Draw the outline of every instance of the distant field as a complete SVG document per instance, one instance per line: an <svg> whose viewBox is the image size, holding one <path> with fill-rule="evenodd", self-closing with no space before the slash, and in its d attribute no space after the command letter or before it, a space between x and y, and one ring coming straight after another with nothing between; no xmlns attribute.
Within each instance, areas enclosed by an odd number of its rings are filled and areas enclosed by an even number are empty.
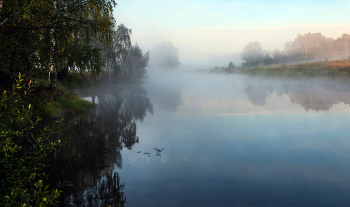
<svg viewBox="0 0 350 207"><path fill-rule="evenodd" d="M267 66L263 66L244 68L245 69L237 68L231 70L227 68L223 69L223 68L218 69L200 70L203 71L222 73L233 73L246 74L250 76L265 77L274 77L297 78L308 78L319 77L342 78L350 78L350 60L338 60L334 61L324 61L303 63L293 64L286 64Z"/></svg>

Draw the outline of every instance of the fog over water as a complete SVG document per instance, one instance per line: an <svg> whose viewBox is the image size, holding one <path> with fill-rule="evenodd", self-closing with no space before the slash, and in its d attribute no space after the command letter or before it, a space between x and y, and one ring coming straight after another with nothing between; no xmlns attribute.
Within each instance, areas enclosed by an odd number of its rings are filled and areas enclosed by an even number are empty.
<svg viewBox="0 0 350 207"><path fill-rule="evenodd" d="M251 42L257 41L261 43L264 50L273 51L276 49L283 50L286 42L294 40L298 34L315 33L320 33L325 36L335 39L348 32L350 28L350 24L300 24L298 25L268 26L251 27L247 26L243 27L216 27L196 29L189 29L175 30L166 32L137 30L131 37L133 41L138 43L143 50L151 50L162 41L171 41L177 49L179 47L179 56L181 65L190 69L204 69L216 66L227 66L229 61L233 61L235 65L240 65L241 61L239 53L241 53L245 45Z"/></svg>
<svg viewBox="0 0 350 207"><path fill-rule="evenodd" d="M131 1L119 2L113 13L118 25L124 24L129 30L132 45L139 47L139 56L129 56L130 67L122 67L119 74L123 80L116 84L112 83L110 73L105 85L101 84L72 91L81 97L98 104L73 125L57 135L65 144L49 157L51 184L63 179L72 182L74 186L65 188L60 199L60 206L175 206L189 207L198 206L291 206L295 207L348 206L350 202L350 101L349 62L344 60L349 58L350 30L348 6L349 2L342 0L336 2L322 1L246 1L242 2L202 0L184 1ZM143 79L137 85L119 83L129 79L128 74L124 69L141 73L138 77ZM274 75L309 77L327 74L333 77L290 79L268 77L269 72ZM253 75L254 71L258 74L265 73L266 77L252 77L237 74L241 72ZM139 67L141 54L147 54L142 61L144 67L148 61L148 68ZM288 65L302 62L315 62L311 64ZM271 71L262 68L271 66ZM203 72L197 70L214 69Z"/></svg>
<svg viewBox="0 0 350 207"><path fill-rule="evenodd" d="M350 84L346 81L326 79L314 79L292 80L253 78L237 75L224 75L196 72L172 73L149 74L148 78L143 85L126 85L93 87L77 91L81 96L98 103L98 108L94 109L76 125L61 136L63 141L71 140L69 145L55 160L57 166L63 159L66 166L63 171L55 169L53 174L68 176L68 180L79 183L75 188L64 192L72 198L81 198L84 194L101 192L101 181L111 179L107 176L116 172L120 182L116 187L115 201L120 203L120 198L126 199L126 206L345 206L349 203L350 183L349 171L350 167L350 122ZM74 162L79 164L66 164Z"/></svg>

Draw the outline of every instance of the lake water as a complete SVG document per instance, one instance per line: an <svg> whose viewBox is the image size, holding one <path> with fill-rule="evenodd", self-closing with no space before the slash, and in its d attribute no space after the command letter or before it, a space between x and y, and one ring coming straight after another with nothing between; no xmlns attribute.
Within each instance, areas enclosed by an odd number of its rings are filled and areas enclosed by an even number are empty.
<svg viewBox="0 0 350 207"><path fill-rule="evenodd" d="M349 206L350 199L350 82L338 80L276 80L233 75L204 74L194 73L152 75L143 85L122 85L98 87L80 90L79 95L98 104L97 108L93 109L74 125L59 135L66 144L53 155L51 163L51 176L53 180L67 180L73 182L74 186L65 188L61 205L97 205L112 204L116 206L293 206Z"/></svg>

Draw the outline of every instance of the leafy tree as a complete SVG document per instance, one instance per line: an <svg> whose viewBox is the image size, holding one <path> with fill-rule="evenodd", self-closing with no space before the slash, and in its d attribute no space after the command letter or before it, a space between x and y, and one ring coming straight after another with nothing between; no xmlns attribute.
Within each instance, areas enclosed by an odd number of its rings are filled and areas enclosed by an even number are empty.
<svg viewBox="0 0 350 207"><path fill-rule="evenodd" d="M308 33L303 35L299 34L298 34L294 41L288 42L286 43L285 48L286 53L291 57L294 56L298 58L293 61L300 61L302 56L297 54L303 54L303 58L305 62L312 59L317 58L321 58L319 57L321 50L321 49L326 48L324 44L327 44L327 39L320 33Z"/></svg>
<svg viewBox="0 0 350 207"><path fill-rule="evenodd" d="M345 55L347 58L349 55L350 38L350 35L349 35L345 33L346 34L343 34L341 38L337 38L337 39L333 41L334 43L335 48L336 46L336 50L338 54Z"/></svg>
<svg viewBox="0 0 350 207"><path fill-rule="evenodd" d="M128 53L124 66L122 70L122 73L128 75L128 76L132 76L136 78L143 78L147 71L145 68L147 67L149 59L149 52L147 52L143 55L142 51L139 47L137 43L135 46L132 46Z"/></svg>
<svg viewBox="0 0 350 207"><path fill-rule="evenodd" d="M350 35L344 34L340 37L336 39L327 38L320 33L308 33L303 35L299 33L296 38L292 41L285 43L284 51L275 50L272 54L273 55L272 59L266 52L264 52L261 47L259 42L251 43L246 46L242 55L242 59L246 61L241 65L246 66L253 66L261 64L275 64L287 62L297 62L317 60L331 59L349 57Z"/></svg>
<svg viewBox="0 0 350 207"><path fill-rule="evenodd" d="M79 72L89 71L95 74L101 73L102 65L102 61L98 49L92 47L91 42L92 38L97 38L102 45L109 45L112 39L114 20L112 14L113 8L116 4L114 0L20 0L16 1L10 0L3 0L0 9L0 69L11 72L19 69L17 68L27 68L32 65L32 70L41 70L55 74L57 72L68 68L81 71ZM51 86L55 86L55 78L51 78L49 81L53 80ZM17 66L30 63L28 67L19 67Z"/></svg>
<svg viewBox="0 0 350 207"><path fill-rule="evenodd" d="M264 57L265 53L262 49L261 44L258 42L251 42L245 46L242 53L241 58L244 62L245 60L245 65L249 67L252 66L256 66L262 64Z"/></svg>
<svg viewBox="0 0 350 207"><path fill-rule="evenodd" d="M280 61L284 62L285 55L283 51L280 51L276 49L275 51L274 49L273 56L273 60L276 62L282 62Z"/></svg>
<svg viewBox="0 0 350 207"><path fill-rule="evenodd" d="M156 68L158 68L166 70L173 70L177 68L180 64L178 55L179 49L174 47L173 43L169 41L164 43L164 41L159 44L152 50L151 49L152 57L150 61L150 66Z"/></svg>
<svg viewBox="0 0 350 207"><path fill-rule="evenodd" d="M229 63L229 67L227 68L231 69L235 69L233 68L235 67L232 61Z"/></svg>
<svg viewBox="0 0 350 207"><path fill-rule="evenodd" d="M264 65L270 65L272 61L272 60L271 56L267 53L265 53L265 54L262 61Z"/></svg>
<svg viewBox="0 0 350 207"><path fill-rule="evenodd" d="M127 28L122 24L117 26L117 28L114 34L112 35L112 39L111 44L107 47L103 47L103 45L100 45L98 40L94 38L92 42L94 47L100 49L100 53L102 58L103 66L103 71L104 71L110 74L114 73L117 74L121 73L121 71L124 66L125 61L129 51L131 47L131 40L130 35L132 34L132 30Z"/></svg>
<svg viewBox="0 0 350 207"><path fill-rule="evenodd" d="M129 50L133 49L132 48L130 36L132 34L132 30L130 29L129 29L122 24L120 25L119 25L115 35L115 37L113 40L113 44L116 55L117 65L118 67L116 72L120 72L120 69L124 68L124 64L128 55Z"/></svg>

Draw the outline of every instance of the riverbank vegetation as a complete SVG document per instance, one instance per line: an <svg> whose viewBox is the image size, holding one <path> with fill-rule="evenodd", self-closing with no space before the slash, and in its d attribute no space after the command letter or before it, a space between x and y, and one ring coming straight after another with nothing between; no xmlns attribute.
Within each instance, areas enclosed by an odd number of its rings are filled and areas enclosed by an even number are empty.
<svg viewBox="0 0 350 207"><path fill-rule="evenodd" d="M346 60L324 61L303 63L291 64L286 64L266 66L254 67L245 68L239 72L251 76L277 77L292 78L321 78L346 79L350 78L350 59Z"/></svg>
<svg viewBox="0 0 350 207"><path fill-rule="evenodd" d="M103 83L125 82L129 81L133 82L145 76L150 52L143 53L137 44L132 45L130 36L133 31L122 24L117 25L113 14L113 9L116 5L115 0L105 0L99 1L89 0L85 1L77 0L62 1L58 0L42 1L34 0L6 1L1 1L0 14L0 80L0 90L8 90L19 73L25 74L24 78L26 82L35 81L39 84L32 95L36 98L31 101L35 112L42 117L56 117L61 114L81 111L92 106L70 94L65 94L68 89Z"/></svg>
<svg viewBox="0 0 350 207"><path fill-rule="evenodd" d="M0 130L1 134L0 145L0 171L1 175L0 206L48 206L57 204L57 199L61 192L55 188L60 187L59 180L50 187L43 185L48 175L45 171L46 166L43 161L49 151L54 150L56 146L60 145L60 141L50 137L58 129L38 128L38 123L48 118L56 118L68 113L80 112L95 105L69 93L67 89L98 82L115 82L119 76L123 79L140 78L144 76L150 53L143 54L138 45L132 46L130 38L131 30L122 24L117 25L113 16L113 9L116 5L115 0L64 0L20 0L16 1L8 0L1 0L0 5L0 89L1 93L0 112ZM94 82L89 84L88 77L94 77ZM133 54L133 58L128 60L129 54ZM56 190L49 192L49 188Z"/></svg>
<svg viewBox="0 0 350 207"><path fill-rule="evenodd" d="M252 76L263 76L297 78L325 77L338 78L349 78L350 68L350 47L350 35L344 34L340 37L336 39L326 37L319 33L308 33L303 35L299 34L293 41L286 42L284 50L279 50L269 51L263 50L261 43L257 42L249 42L243 49L241 55L242 63L240 67L235 67L231 61L227 67L216 67L210 70L211 72L240 73L246 74Z"/></svg>
<svg viewBox="0 0 350 207"><path fill-rule="evenodd" d="M302 63L290 64L282 63L284 64L266 65L250 67L233 67L235 68L225 67L217 68L206 70L198 70L201 71L205 71L215 73L223 73L230 74L228 73L240 74L244 74L253 77L278 78L321 78L344 79L350 79L350 59L344 60L323 61Z"/></svg>
<svg viewBox="0 0 350 207"><path fill-rule="evenodd" d="M299 34L293 41L286 42L285 45L284 50L279 50L269 51L263 50L261 43L257 42L251 42L246 45L243 49L241 56L242 61L243 59L242 67L250 67L275 64L290 63L312 62L328 60L337 60L345 58L349 58L350 53L349 49L350 41L350 34L344 34L340 37L336 39L324 37L321 33L308 33L303 35Z"/></svg>
<svg viewBox="0 0 350 207"><path fill-rule="evenodd" d="M323 78L342 79L346 79L350 78L350 59L342 59L344 60L324 61L313 62L290 64L285 64L287 63L271 65L266 65L251 67L236 67L232 68L228 67L217 68L206 70L200 70L203 71L207 71L215 73L225 73L244 74L253 77L278 78Z"/></svg>
<svg viewBox="0 0 350 207"><path fill-rule="evenodd" d="M34 87L30 84L24 84L20 74L18 78L10 91L3 91L0 101L0 188L0 206L46 206L57 205L61 191L56 188L65 186L62 182L57 182L53 190L49 190L49 186L44 186L44 182L48 177L45 168L48 166L44 164L46 154L53 150L61 144L59 139L54 140L50 138L52 134L60 129L59 125L50 129L46 127L38 131L37 128L38 123L42 119L34 117L31 103L28 103L32 94Z"/></svg>

